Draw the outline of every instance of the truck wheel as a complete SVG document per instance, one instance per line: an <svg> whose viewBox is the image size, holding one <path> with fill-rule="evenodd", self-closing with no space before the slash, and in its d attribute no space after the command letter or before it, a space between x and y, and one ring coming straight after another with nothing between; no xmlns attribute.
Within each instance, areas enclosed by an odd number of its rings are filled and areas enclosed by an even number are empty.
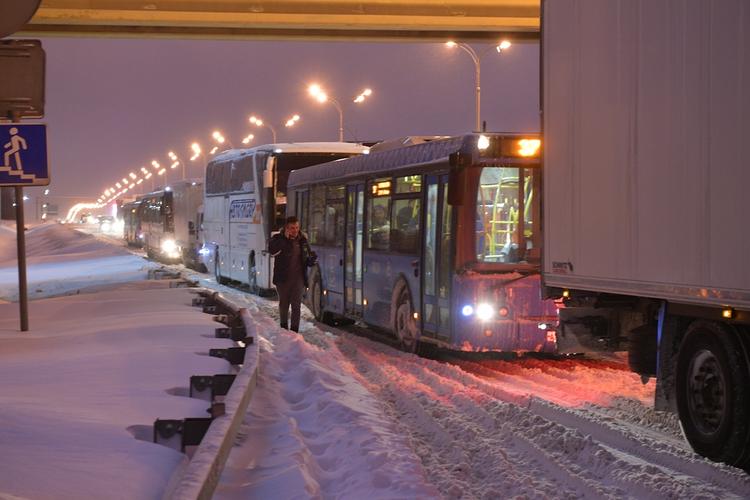
<svg viewBox="0 0 750 500"><path fill-rule="evenodd" d="M391 306L395 309L393 330L399 340L402 350L412 353L416 352L418 341L418 329L413 315L414 310L407 284L402 281L398 283L394 291L394 299Z"/></svg>
<svg viewBox="0 0 750 500"><path fill-rule="evenodd" d="M750 384L749 361L744 353L742 344L736 333L728 328L711 322L697 321L689 327L681 344L678 354L676 373L676 399L681 425L687 439L696 452L710 459L745 468L750 467Z"/></svg>

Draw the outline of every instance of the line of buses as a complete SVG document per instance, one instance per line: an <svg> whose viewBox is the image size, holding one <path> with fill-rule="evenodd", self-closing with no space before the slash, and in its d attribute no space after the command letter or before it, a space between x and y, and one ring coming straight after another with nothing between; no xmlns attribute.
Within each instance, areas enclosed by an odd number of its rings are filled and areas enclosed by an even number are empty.
<svg viewBox="0 0 750 500"><path fill-rule="evenodd" d="M414 351L420 342L466 351L555 351L558 318L555 302L540 298L541 205L540 144L539 137L485 133L451 137L417 137L367 146L347 143L312 143L276 144L226 151L214 157L206 167L205 179L182 181L122 205L127 243L142 246L151 257L174 261L214 274L218 282L246 285L254 294L271 295L273 259L267 251L267 241L289 215L297 215L319 262L311 270L306 302L318 321L357 321L391 332L405 349Z"/></svg>

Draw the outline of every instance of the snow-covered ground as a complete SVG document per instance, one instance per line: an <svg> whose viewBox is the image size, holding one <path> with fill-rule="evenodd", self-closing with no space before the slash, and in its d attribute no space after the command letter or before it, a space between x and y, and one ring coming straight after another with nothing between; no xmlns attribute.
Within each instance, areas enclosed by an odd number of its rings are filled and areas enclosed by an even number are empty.
<svg viewBox="0 0 750 500"><path fill-rule="evenodd" d="M653 387L625 369L623 360L550 360L423 359L343 330L316 324L305 314L300 335L275 327L276 304L218 284L204 275L194 275L205 286L217 289L250 311L260 326L261 363L258 383L244 423L225 468L214 498L747 498L750 494L750 477L742 471L696 457L682 439L676 419L652 410ZM182 459L175 451L140 440L155 417L204 411L205 402L179 397L188 373L216 372L227 363L197 354L218 341L200 333L210 318L180 303L180 291L149 288L139 282L109 290L32 302L31 333L16 332L15 304L4 304L0 335L0 422L0 498L157 498ZM81 241L69 228L47 229L52 240L71 238L44 263L77 261L62 249ZM121 255L124 249L96 239L88 259ZM5 233L0 232L0 249L4 248Z"/></svg>
<svg viewBox="0 0 750 500"><path fill-rule="evenodd" d="M261 345L262 367L257 389L245 423L244 435L229 458L216 498L353 498L746 498L750 497L750 476L740 470L706 460L694 454L682 437L676 417L652 410L654 381L644 385L638 376L626 370L624 359L598 360L461 360L435 361L400 352L384 344L311 322L311 316L306 315L299 335L280 330L268 334ZM269 316L276 316L275 303L234 291L234 300L254 305Z"/></svg>

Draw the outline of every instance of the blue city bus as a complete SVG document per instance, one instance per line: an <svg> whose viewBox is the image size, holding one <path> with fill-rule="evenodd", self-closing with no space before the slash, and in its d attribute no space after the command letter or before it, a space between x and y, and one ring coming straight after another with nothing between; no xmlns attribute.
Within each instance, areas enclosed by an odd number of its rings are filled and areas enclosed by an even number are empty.
<svg viewBox="0 0 750 500"><path fill-rule="evenodd" d="M367 154L293 171L288 178L288 215L296 214L318 258L318 265L312 269L306 303L318 320L326 322L338 319L354 320L391 332L405 350L414 351L420 342L466 351L554 352L556 348L557 308L553 301L541 299L540 288L541 235L540 230L541 206L540 137L489 133L425 140L413 145L379 150L377 145Z"/></svg>

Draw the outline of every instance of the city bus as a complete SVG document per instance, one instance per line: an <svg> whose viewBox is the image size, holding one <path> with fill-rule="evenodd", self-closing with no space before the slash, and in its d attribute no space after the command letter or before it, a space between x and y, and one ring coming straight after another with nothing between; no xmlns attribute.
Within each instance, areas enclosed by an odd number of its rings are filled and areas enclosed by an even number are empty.
<svg viewBox="0 0 750 500"><path fill-rule="evenodd" d="M204 207L202 230L203 234L202 261L220 283L231 281L248 287L254 294L273 295L272 272L273 261L267 250L268 240L273 232L282 227L286 212L286 192L289 173L293 170L365 153L369 150L365 145L349 143L324 143L284 143L263 145L246 149L233 149L220 153L209 162L206 168Z"/></svg>
<svg viewBox="0 0 750 500"><path fill-rule="evenodd" d="M172 183L162 189L141 196L137 200L140 204L140 237L144 249L149 257L168 262L179 262L189 267L200 268L199 251L202 245L199 232L200 212L203 201L203 183L198 180L183 180Z"/></svg>
<svg viewBox="0 0 750 500"><path fill-rule="evenodd" d="M319 261L311 271L306 303L318 320L325 322L338 319L355 320L392 333L405 350L414 351L420 341L463 351L556 351L557 306L553 301L540 299L541 191L539 137L504 134L472 134L450 138L441 138L379 152L376 145L369 154L293 171L289 178L289 215L297 215Z"/></svg>

